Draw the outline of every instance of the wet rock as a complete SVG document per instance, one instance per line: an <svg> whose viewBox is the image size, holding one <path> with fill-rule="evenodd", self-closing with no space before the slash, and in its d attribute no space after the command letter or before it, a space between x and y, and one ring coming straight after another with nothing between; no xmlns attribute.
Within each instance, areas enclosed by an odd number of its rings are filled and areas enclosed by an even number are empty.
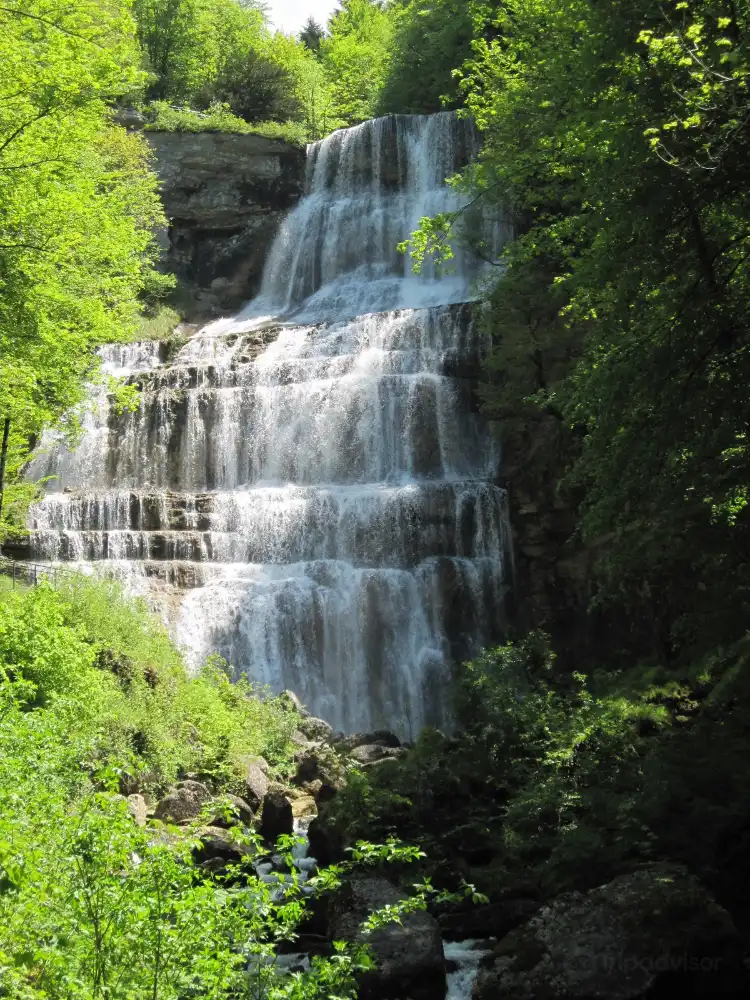
<svg viewBox="0 0 750 1000"><path fill-rule="evenodd" d="M283 786L274 783L270 785L263 800L260 825L260 831L264 839L269 842L275 842L278 837L283 835L292 834L294 828L292 804Z"/></svg>
<svg viewBox="0 0 750 1000"><path fill-rule="evenodd" d="M244 786L242 798L246 801L252 810L256 811L260 808L269 787L268 772L268 765L263 757L245 756L238 761L238 765L241 770Z"/></svg>
<svg viewBox="0 0 750 1000"><path fill-rule="evenodd" d="M199 831L200 846L195 853L196 864L204 865L208 864L214 868L221 867L227 864L236 864L252 856L253 852L233 838L227 830L216 826L207 826Z"/></svg>
<svg viewBox="0 0 750 1000"><path fill-rule="evenodd" d="M183 781L175 788L169 791L157 804L154 814L155 818L169 824L179 824L192 821L200 815L206 802L210 801L211 793L205 785L196 781Z"/></svg>
<svg viewBox="0 0 750 1000"><path fill-rule="evenodd" d="M362 975L359 994L362 1000L388 1000L395 997L408 997L412 1000L431 1000L445 995L446 983L445 966L442 939L437 921L426 913L417 913L404 917L402 924L393 923L364 937L360 929L362 923L371 912L396 903L405 896L385 878L375 877L354 878L336 902L331 921L332 937L337 940L364 940L372 947L377 969Z"/></svg>
<svg viewBox="0 0 750 1000"><path fill-rule="evenodd" d="M401 746L399 738L394 734L385 730L381 730L370 733L365 733L355 734L336 740L335 746L337 750L344 752L349 752L359 747L366 745L379 745L396 748Z"/></svg>
<svg viewBox="0 0 750 1000"><path fill-rule="evenodd" d="M532 919L500 940L474 985L473 1000L494 1000L506 996L518 1000L637 1000L660 1000L676 988L675 996L732 996L741 977L739 936L728 914L689 873L676 866L654 865L583 894L578 892L567 893L540 909Z"/></svg>
<svg viewBox="0 0 750 1000"><path fill-rule="evenodd" d="M393 760L397 760L405 757L409 752L403 747L395 748L388 747L381 744L370 744L356 747L350 753L350 758L362 766L366 766L374 764L387 759Z"/></svg>
<svg viewBox="0 0 750 1000"><path fill-rule="evenodd" d="M132 794L127 797L127 803L128 809L136 825L140 827L145 827L147 823L148 813L148 807L145 798L139 794Z"/></svg>
<svg viewBox="0 0 750 1000"><path fill-rule="evenodd" d="M320 741L328 743L333 739L333 729L328 723L321 719L309 715L300 722L299 729L306 738L312 741Z"/></svg>

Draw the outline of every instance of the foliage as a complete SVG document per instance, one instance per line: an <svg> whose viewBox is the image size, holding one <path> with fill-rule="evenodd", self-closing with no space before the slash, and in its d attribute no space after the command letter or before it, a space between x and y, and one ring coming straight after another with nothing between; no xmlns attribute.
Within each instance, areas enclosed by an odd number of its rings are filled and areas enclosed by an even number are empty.
<svg viewBox="0 0 750 1000"><path fill-rule="evenodd" d="M598 553L598 600L643 621L636 651L672 660L692 657L743 635L748 604L747 410L743 388L748 376L748 196L744 172L748 70L748 10L722 0L674 4L657 9L642 0L601 8L581 0L512 0L504 4L474 3L474 55L461 80L468 108L485 136L481 163L467 172L461 184L487 203L499 202L514 211L518 235L505 252L488 325L496 347L489 366L496 377L483 395L490 412L528 417L533 408L560 421L556 474L586 497L578 525L579 539ZM435 219L415 237L415 258L442 250L453 219Z"/></svg>
<svg viewBox="0 0 750 1000"><path fill-rule="evenodd" d="M257 131L261 134L272 134L272 122L286 127L272 136L292 135L297 142L301 135L317 138L335 126L330 91L321 67L313 52L302 42L278 32L270 33L260 3L239 3L235 0L134 0L139 37L153 75L145 97L157 102L156 115L165 120L169 103L209 111L207 128L225 131ZM193 132L203 128L186 124L177 127ZM242 122L258 126L252 130L244 129Z"/></svg>
<svg viewBox="0 0 750 1000"><path fill-rule="evenodd" d="M181 321L180 314L173 307L161 305L150 315L145 315L134 332L133 337L135 342L146 341L173 341L177 336L175 332Z"/></svg>
<svg viewBox="0 0 750 1000"><path fill-rule="evenodd" d="M251 124L233 114L227 104L213 104L206 112L198 112L188 108L173 107L164 102L153 102L147 110L147 123L145 127L147 131L212 132L221 132L241 134L256 134L271 139L278 139L302 146L306 141L306 132L303 124L292 122L279 123L275 122L259 122Z"/></svg>
<svg viewBox="0 0 750 1000"><path fill-rule="evenodd" d="M235 54L227 60L208 91L208 97L223 102L238 116L248 122L262 122L267 121L284 122L300 119L302 109L295 93L295 81L291 72L281 63L273 60L260 52L250 52L246 54Z"/></svg>
<svg viewBox="0 0 750 1000"><path fill-rule="evenodd" d="M265 30L264 16L256 3L241 5L233 0L134 0L133 8L138 27L138 37L153 75L147 96L155 99L188 100L215 81L226 68L228 61L240 58L258 48Z"/></svg>
<svg viewBox="0 0 750 1000"><path fill-rule="evenodd" d="M49 585L3 596L3 621L0 627L0 662L8 683L21 686L12 701L18 705L51 703L66 694L76 698L78 736L88 742L85 752L78 746L78 763L91 770L110 760L137 769L131 777L141 786L160 790L182 773L197 773L230 784L237 779L237 765L245 755L265 755L283 768L291 756L290 737L296 721L281 705L260 697L246 681L233 685L220 661L209 663L198 677L188 677L181 659L163 628L140 602L125 598L116 582L95 582L72 575L53 590Z"/></svg>
<svg viewBox="0 0 750 1000"><path fill-rule="evenodd" d="M439 111L444 107L458 107L462 102L454 74L470 56L473 37L473 23L469 5L463 0L397 0L391 6L394 28L390 60L377 105L380 113L430 114Z"/></svg>
<svg viewBox="0 0 750 1000"><path fill-rule="evenodd" d="M0 12L0 272L0 416L12 419L6 482L14 485L30 444L45 425L69 422L84 394L84 382L97 376L96 345L125 337L138 321L141 295L158 292L170 283L152 268L158 252L152 233L163 217L144 141L111 124L107 105L139 84L138 54L127 4L114 0L103 4L80 0L73 3L39 2L5 5ZM25 491L13 487L4 515L23 503Z"/></svg>
<svg viewBox="0 0 750 1000"><path fill-rule="evenodd" d="M346 125L356 124L373 116L386 75L392 34L392 19L384 4L376 0L342 0L340 8L330 17L328 33L321 43L320 50L323 67L333 94L333 103L337 114Z"/></svg>
<svg viewBox="0 0 750 1000"><path fill-rule="evenodd" d="M750 874L746 854L750 773L743 758L750 707L747 639L679 673L657 666L569 674L561 670L546 635L532 632L525 638L485 652L456 672L459 735L449 741L437 731L425 730L406 759L351 776L346 789L328 806L324 819L346 843L368 831L379 839L393 836L421 844L436 882L455 888L463 876L491 895L516 890L524 895L590 888L650 860L680 860L701 877L728 906L742 903Z"/></svg>
<svg viewBox="0 0 750 1000"><path fill-rule="evenodd" d="M272 883L257 877L251 863L267 853L256 834L235 824L227 833L247 856L217 873L198 866L204 816L184 827L136 826L121 791L157 792L179 776L196 773L219 794L233 787L232 762L238 753L264 753L272 765L283 770L297 718L287 705L230 680L222 664L210 663L200 676L190 678L162 626L140 603L127 599L116 584L73 577L56 591L46 583L27 591L0 592L0 993L22 1000L95 1000L172 1000L192 994L217 1000L355 997L357 973L373 965L366 946L337 943L332 959L316 958L309 973L281 978L275 969L278 944L295 940L308 907L291 853L296 838L282 837L276 846L289 872ZM380 847L360 842L348 862L319 872L308 884L316 893L334 892L357 866L414 862L420 852L392 841ZM422 883L409 899L367 919L367 932L424 907L436 891Z"/></svg>
<svg viewBox="0 0 750 1000"><path fill-rule="evenodd" d="M312 17L310 17L299 34L299 39L311 52L319 52L320 45L325 33L323 27Z"/></svg>

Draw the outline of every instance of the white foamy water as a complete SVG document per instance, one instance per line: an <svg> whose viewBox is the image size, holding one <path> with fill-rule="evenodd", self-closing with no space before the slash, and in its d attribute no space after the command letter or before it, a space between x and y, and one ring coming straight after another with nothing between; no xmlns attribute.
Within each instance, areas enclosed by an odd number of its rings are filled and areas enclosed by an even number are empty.
<svg viewBox="0 0 750 1000"><path fill-rule="evenodd" d="M491 950L485 941L466 940L459 942L444 942L444 952L446 960L457 965L456 970L448 974L447 981L447 990L445 1000L471 1000L473 986L476 980L482 959Z"/></svg>
<svg viewBox="0 0 750 1000"><path fill-rule="evenodd" d="M443 183L477 152L476 132L452 114L389 117L340 132L308 149L308 194L285 221L268 260L261 295L238 315L203 328L170 362L158 343L103 348L103 369L141 386L139 411L115 416L101 394L85 421L82 441L72 453L49 438L32 464L33 477L54 476L48 496L30 512L35 558L112 571L134 589L168 600L173 631L194 666L217 650L240 672L276 691L292 687L314 712L346 731L388 727L413 736L425 722L444 726L451 664L501 635L507 541L505 496L493 483L500 457L475 399L475 382L486 345L471 304L483 265L458 245L450 273L412 274L410 259L395 250L425 215L460 210L463 197ZM507 234L501 219L486 223L487 239L500 245Z"/></svg>

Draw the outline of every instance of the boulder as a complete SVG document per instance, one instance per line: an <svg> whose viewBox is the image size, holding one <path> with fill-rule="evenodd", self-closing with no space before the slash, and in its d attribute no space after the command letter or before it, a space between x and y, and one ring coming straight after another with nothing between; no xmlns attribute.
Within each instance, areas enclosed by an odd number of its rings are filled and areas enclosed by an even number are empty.
<svg viewBox="0 0 750 1000"><path fill-rule="evenodd" d="M312 716L308 716L300 721L299 728L300 732L308 739L312 741L330 743L333 737L333 729L328 723L321 719Z"/></svg>
<svg viewBox="0 0 750 1000"><path fill-rule="evenodd" d="M325 817L318 815L312 821L308 829L309 855L317 860L320 867L327 867L338 862L344 858L345 854L344 849L345 845L343 837L336 827L326 821Z"/></svg>
<svg viewBox="0 0 750 1000"><path fill-rule="evenodd" d="M301 785L317 781L323 782L320 773L320 762L316 747L312 746L306 746L295 752L294 759L297 765L295 776L293 780L295 784Z"/></svg>
<svg viewBox="0 0 750 1000"><path fill-rule="evenodd" d="M211 793L205 785L196 781L183 781L175 788L169 791L157 804L154 814L155 818L161 820L166 823L179 824L192 821L200 815L206 802L210 801Z"/></svg>
<svg viewBox="0 0 750 1000"><path fill-rule="evenodd" d="M294 823L292 804L283 786L274 783L270 785L263 800L260 825L260 832L265 840L272 843L280 836L293 833Z"/></svg>
<svg viewBox="0 0 750 1000"><path fill-rule="evenodd" d="M363 767L373 765L385 760L396 760L405 757L409 752L403 748L393 748L385 746L381 744L368 744L354 748L350 753L351 759Z"/></svg>
<svg viewBox="0 0 750 1000"><path fill-rule="evenodd" d="M436 920L427 913L417 913L404 917L402 924L392 923L368 935L363 935L360 928L364 920L374 911L396 903L405 897L396 887L382 877L370 876L353 879L336 902L331 921L331 933L335 940L359 940L367 942L372 948L377 968L361 976L359 996L363 1000L389 1000L396 997L408 997L412 1000L431 1000L445 995L446 983L445 964L441 934Z"/></svg>
<svg viewBox="0 0 750 1000"><path fill-rule="evenodd" d="M302 745L295 753L294 757L297 767L293 781L295 785L301 786L319 782L317 791L321 790L324 785L330 786L334 793L344 787L346 780L346 770L340 757L326 744L320 743Z"/></svg>
<svg viewBox="0 0 750 1000"><path fill-rule="evenodd" d="M263 757L246 756L239 759L237 763L241 772L244 786L242 798L246 801L252 810L256 811L260 808L269 787L268 772L268 765Z"/></svg>
<svg viewBox="0 0 750 1000"><path fill-rule="evenodd" d="M233 816L230 821L224 816L225 810L217 811L211 822L212 826L220 828L228 828L232 826L239 825L248 827L251 826L255 818L253 810L245 800L238 796L229 794L222 797L232 808Z"/></svg>
<svg viewBox="0 0 750 1000"><path fill-rule="evenodd" d="M742 976L740 939L729 915L690 874L678 866L653 865L585 893L570 892L543 906L533 918L501 940L480 972L473 989L473 1000L494 1000L505 996L518 1000L617 1000L662 999L675 989L674 996L733 996L738 972Z"/></svg>
<svg viewBox="0 0 750 1000"><path fill-rule="evenodd" d="M195 859L198 864L215 868L228 864L236 864L252 856L254 852L236 841L227 830L212 825L199 830L200 845L195 852Z"/></svg>
<svg viewBox="0 0 750 1000"><path fill-rule="evenodd" d="M290 711L295 712L304 718L309 716L310 714L306 709L298 695L294 692L286 689L278 698L279 703Z"/></svg>
<svg viewBox="0 0 750 1000"><path fill-rule="evenodd" d="M295 797L292 802L292 813L294 818L300 818L317 815L317 808L315 800L312 796L302 794Z"/></svg>
<svg viewBox="0 0 750 1000"><path fill-rule="evenodd" d="M145 798L139 794L132 794L127 797L127 803L128 809L136 825L140 827L145 827L147 823L148 813L148 807Z"/></svg>
<svg viewBox="0 0 750 1000"><path fill-rule="evenodd" d="M343 752L349 752L361 746L378 744L383 746L395 748L400 747L401 743L398 737L389 731L385 730L381 730L370 733L365 733L355 734L336 740L336 749Z"/></svg>

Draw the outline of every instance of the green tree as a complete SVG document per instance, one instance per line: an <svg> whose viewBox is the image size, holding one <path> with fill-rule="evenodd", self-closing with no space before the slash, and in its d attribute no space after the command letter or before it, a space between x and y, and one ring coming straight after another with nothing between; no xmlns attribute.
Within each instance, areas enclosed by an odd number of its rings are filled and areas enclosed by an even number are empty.
<svg viewBox="0 0 750 1000"><path fill-rule="evenodd" d="M387 72L393 29L392 17L385 5L377 0L342 0L341 8L330 18L327 37L322 41L320 51L325 72L332 91L337 115L349 126L373 117Z"/></svg>
<svg viewBox="0 0 750 1000"><path fill-rule="evenodd" d="M403 113L426 114L459 106L462 102L457 82L453 75L471 55L471 44L474 36L470 5L463 0L395 0L392 6L394 33L391 44L392 54L377 105L378 114Z"/></svg>
<svg viewBox="0 0 750 1000"><path fill-rule="evenodd" d="M542 321L514 327L514 358L527 368L515 402L556 414L568 438L556 470L586 495L578 527L581 539L599 553L599 600L626 608L645 646L662 657L688 656L743 634L749 601L748 410L744 385L748 377L749 195L743 163L747 155L746 113L750 58L747 9L723 0L680 1L662 8L637 0L604 8L579 0L509 0L503 4L475 3L475 53L463 80L468 105L485 137L481 163L467 173L463 183L487 202L498 201L514 211L519 236L507 249L504 269L493 295L494 368L500 369L509 349L504 320L521 314L535 281ZM514 386L507 378L498 397L490 388L485 395L490 406L508 412L514 408ZM417 249L431 250L454 220L440 220L425 228Z"/></svg>
<svg viewBox="0 0 750 1000"><path fill-rule="evenodd" d="M147 92L150 98L190 102L200 93L208 104L212 98L210 88L221 74L227 75L227 68L257 49L265 32L265 19L261 8L255 3L240 4L233 0L134 0L133 10L138 23L138 37L153 76Z"/></svg>
<svg viewBox="0 0 750 1000"><path fill-rule="evenodd" d="M299 34L299 39L311 52L318 52L325 33L323 27L311 16Z"/></svg>
<svg viewBox="0 0 750 1000"><path fill-rule="evenodd" d="M135 324L140 311L140 295L166 285L152 268L158 251L152 234L162 215L145 143L112 124L108 105L141 84L133 25L126 2L37 0L0 7L0 341L0 421L10 420L4 490L3 517L13 516L15 502L28 493L13 486L30 446L46 424L74 422L75 408L83 399L85 381L96 374L95 346L124 337Z"/></svg>

